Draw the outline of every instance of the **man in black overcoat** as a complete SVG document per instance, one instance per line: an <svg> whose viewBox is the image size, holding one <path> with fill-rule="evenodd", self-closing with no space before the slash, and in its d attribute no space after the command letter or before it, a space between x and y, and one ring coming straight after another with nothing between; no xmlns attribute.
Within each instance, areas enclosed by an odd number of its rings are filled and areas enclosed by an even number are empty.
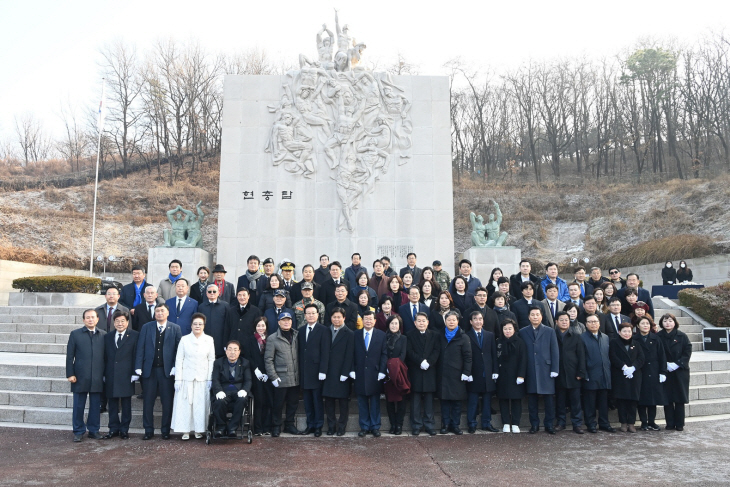
<svg viewBox="0 0 730 487"><path fill-rule="evenodd" d="M69 336L66 355L66 376L71 385L71 391L73 395L73 424L74 442L80 442L84 433L88 430L88 438L99 439L101 396L103 390L104 362L104 338L105 332L96 327L99 320L97 310L89 309L83 312L84 327L72 331ZM87 396L89 400L89 411L86 424L84 422L84 412Z"/></svg>
<svg viewBox="0 0 730 487"><path fill-rule="evenodd" d="M471 320L469 318L474 311L479 311L482 316L483 322L483 330L492 333L496 340L501 336L501 328L499 318L497 314L492 308L487 306L488 294L486 288L480 286L476 289L474 297L474 303L466 309L459 326L467 333L471 328Z"/></svg>
<svg viewBox="0 0 730 487"><path fill-rule="evenodd" d="M386 378L387 364L387 349L386 334L382 331L374 328L375 322L375 314L370 310L363 312L363 329L355 331L354 350L354 370L350 375L355 381L355 391L357 395L360 431L357 436L362 437L371 432L375 438L381 436L380 429L381 425L380 402L380 395L382 387L382 381Z"/></svg>
<svg viewBox="0 0 730 487"><path fill-rule="evenodd" d="M537 307L541 309L542 319L542 324L547 326L548 324L546 317L548 313L545 309L543 303L538 300L533 298L535 286L531 281L527 281L522 284L522 290L523 298L518 300L511 305L510 304L510 309L516 316L519 328L522 329L530 326L529 314L532 307Z"/></svg>
<svg viewBox="0 0 730 487"><path fill-rule="evenodd" d="M597 427L610 433L615 431L610 424L608 416L608 397L611 386L611 368L609 354L609 337L600 331L600 320L596 315L588 317L585 324L587 329L581 336L585 348L586 372L585 379L582 384L585 421L588 433L597 433ZM598 421L596 421L596 412L598 408Z"/></svg>
<svg viewBox="0 0 730 487"><path fill-rule="evenodd" d="M581 380L586 377L585 348L580 334L570 328L570 321L567 313L561 311L556 314L556 334L559 352L559 373L556 383L556 415L557 423L556 430L560 431L566 428L566 406L569 405L571 409L571 423L576 434L584 434L581 428L582 422L581 397Z"/></svg>
<svg viewBox="0 0 730 487"><path fill-rule="evenodd" d="M252 334L253 336L255 325L261 316L259 308L253 305L249 298L251 294L250 289L246 287L240 287L236 293L237 303L230 306L227 315L227 323L224 329L228 330L228 340L237 340L244 348Z"/></svg>
<svg viewBox="0 0 730 487"><path fill-rule="evenodd" d="M468 430L470 434L475 433L477 426L477 411L481 410L481 430L495 432L499 431L491 425L491 407L492 397L496 389L496 381L498 377L498 363L496 351L496 341L492 332L483 330L483 315L478 311L473 311L470 316L470 331L465 333L470 340L472 351L472 367L471 380L467 382L468 401L467 416ZM480 399L483 402L479 410Z"/></svg>
<svg viewBox="0 0 730 487"><path fill-rule="evenodd" d="M467 397L466 383L471 379L472 365L472 354L470 340L458 326L460 315L454 311L450 311L445 316L445 330L440 335L440 353L437 389L438 395L441 401L442 423L441 434L445 434L450 431L458 435L464 434L460 429L461 411L461 404Z"/></svg>
<svg viewBox="0 0 730 487"><path fill-rule="evenodd" d="M205 300L198 306L198 311L206 316L206 322L204 332L213 338L216 358L222 358L225 354L225 345L230 334L230 330L227 329L228 319L229 303L219 298L219 287L215 284L209 284L206 291L207 295Z"/></svg>
<svg viewBox="0 0 730 487"><path fill-rule="evenodd" d="M300 377L300 385L302 389L307 423L307 427L302 434L307 435L313 433L317 437L321 436L324 422L324 415L322 393L323 382L326 378L331 342L330 329L319 323L319 313L316 305L309 303L304 310L306 324L299 329L298 339L298 353Z"/></svg>
<svg viewBox="0 0 730 487"><path fill-rule="evenodd" d="M407 348L406 361L411 389L411 416L412 434L418 437L423 427L430 436L436 435L434 419L433 400L436 389L436 383L437 365L441 350L439 336L434 330L429 329L429 322L427 313L418 313L415 325L417 329L407 333Z"/></svg>
<svg viewBox="0 0 730 487"><path fill-rule="evenodd" d="M108 439L119 436L123 439L129 439L128 433L132 415L131 410L131 399L135 391L134 383L139 380L139 376L134 373L138 337L139 333L130 328L130 314L125 311L117 310L113 316L114 332L106 334L104 338L105 352L105 390L108 401L109 431L103 438ZM121 401L121 422L119 417L120 408Z"/></svg>
<svg viewBox="0 0 730 487"><path fill-rule="evenodd" d="M347 297L349 291L345 280L345 281L337 285L335 289L335 300L326 304L326 310L325 314L324 325L329 327L332 323L330 317L333 309L338 307L344 309L346 313L345 323L351 330L355 331L357 327L358 311L357 305L349 300Z"/></svg>
<svg viewBox="0 0 730 487"><path fill-rule="evenodd" d="M345 434L349 411L349 400L351 384L350 373L354 371L354 332L345 325L345 315L346 311L342 308L334 308L331 317L332 324L330 328L331 339L327 374L324 381L322 393L324 397L328 425L327 434L341 436ZM336 416L336 402L339 402L339 420Z"/></svg>

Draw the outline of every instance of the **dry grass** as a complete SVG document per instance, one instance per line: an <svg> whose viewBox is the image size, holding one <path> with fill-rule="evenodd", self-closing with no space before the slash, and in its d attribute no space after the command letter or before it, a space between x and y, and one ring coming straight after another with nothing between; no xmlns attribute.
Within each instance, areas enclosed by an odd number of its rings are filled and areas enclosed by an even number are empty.
<svg viewBox="0 0 730 487"><path fill-rule="evenodd" d="M601 259L596 259L591 263L605 267L612 265L621 268L661 262L703 257L717 252L717 248L713 243L712 239L707 236L687 234L679 234L674 236L650 240L638 244L609 255Z"/></svg>

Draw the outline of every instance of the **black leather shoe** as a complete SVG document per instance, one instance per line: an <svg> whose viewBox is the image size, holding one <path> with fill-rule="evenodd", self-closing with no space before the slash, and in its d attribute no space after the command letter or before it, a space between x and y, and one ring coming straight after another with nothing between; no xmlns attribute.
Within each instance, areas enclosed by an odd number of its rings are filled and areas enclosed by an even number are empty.
<svg viewBox="0 0 730 487"><path fill-rule="evenodd" d="M335 430L333 429L328 429L326 433L329 436L331 436L335 434Z"/></svg>
<svg viewBox="0 0 730 487"><path fill-rule="evenodd" d="M455 427L451 429L452 432L457 435L463 435L463 431L458 427Z"/></svg>
<svg viewBox="0 0 730 487"><path fill-rule="evenodd" d="M565 430L565 425L559 425L555 427L555 431L561 431Z"/></svg>
<svg viewBox="0 0 730 487"><path fill-rule="evenodd" d="M136 396L136 398L141 400L142 398L143 400L143 396L144 395L140 394Z"/></svg>
<svg viewBox="0 0 730 487"><path fill-rule="evenodd" d="M609 426L605 427L599 427L599 430L605 431L606 432L613 433L616 431L613 427Z"/></svg>
<svg viewBox="0 0 730 487"><path fill-rule="evenodd" d="M677 431L681 431L679 432L683 431L683 426L676 426L675 429Z"/></svg>
<svg viewBox="0 0 730 487"><path fill-rule="evenodd" d="M87 436L88 436L89 439L102 439L102 436L98 433L93 433L89 432Z"/></svg>
<svg viewBox="0 0 730 487"><path fill-rule="evenodd" d="M476 431L476 427L470 426L468 428L468 433L470 434L474 434Z"/></svg>
<svg viewBox="0 0 730 487"><path fill-rule="evenodd" d="M280 427L273 427L271 434L271 436L275 438L280 436Z"/></svg>
<svg viewBox="0 0 730 487"><path fill-rule="evenodd" d="M534 434L538 432L539 431L539 427L534 427L534 426L530 428L529 432L530 434Z"/></svg>
<svg viewBox="0 0 730 487"><path fill-rule="evenodd" d="M659 431L660 429L660 427L655 423L649 423L647 426L647 428L651 431Z"/></svg>
<svg viewBox="0 0 730 487"><path fill-rule="evenodd" d="M642 425L640 428L641 431L649 431L649 427L646 425Z"/></svg>
<svg viewBox="0 0 730 487"><path fill-rule="evenodd" d="M577 434L584 434L584 432L580 427L576 426L573 427L573 432Z"/></svg>
<svg viewBox="0 0 730 487"><path fill-rule="evenodd" d="M402 428L401 426L397 426L395 429L394 434L397 435L401 435L402 433Z"/></svg>
<svg viewBox="0 0 730 487"><path fill-rule="evenodd" d="M307 435L311 434L315 432L315 428L312 428L308 427L302 432L300 433L303 435Z"/></svg>
<svg viewBox="0 0 730 487"><path fill-rule="evenodd" d="M360 430L358 433L358 437L365 437L368 432L367 430Z"/></svg>
<svg viewBox="0 0 730 487"><path fill-rule="evenodd" d="M145 433L145 434L142 439L145 440L151 440L154 436L154 434L152 433Z"/></svg>
<svg viewBox="0 0 730 487"><path fill-rule="evenodd" d="M598 430L594 427L587 427L587 431L590 433L597 433Z"/></svg>
<svg viewBox="0 0 730 487"><path fill-rule="evenodd" d="M296 435L302 435L302 431L299 430L292 426L291 426L284 428L284 432L289 434Z"/></svg>
<svg viewBox="0 0 730 487"><path fill-rule="evenodd" d="M481 428L484 431L494 432L498 432L500 431L496 428L494 428L491 424Z"/></svg>
<svg viewBox="0 0 730 487"><path fill-rule="evenodd" d="M82 435L74 435L73 442L81 442L82 440Z"/></svg>
<svg viewBox="0 0 730 487"><path fill-rule="evenodd" d="M420 429L415 429L413 430L412 431L412 435L415 436L419 436L420 434Z"/></svg>
<svg viewBox="0 0 730 487"><path fill-rule="evenodd" d="M665 430L675 430L675 426L666 425L665 428Z"/></svg>
<svg viewBox="0 0 730 487"><path fill-rule="evenodd" d="M120 438L124 440L130 439L129 438L129 437L128 433L120 433Z"/></svg>
<svg viewBox="0 0 730 487"><path fill-rule="evenodd" d="M227 433L227 437L230 438L237 438L237 434L236 431L231 431Z"/></svg>
<svg viewBox="0 0 730 487"><path fill-rule="evenodd" d="M447 434L448 432L448 428L444 427L442 427L440 431L440 434Z"/></svg>
<svg viewBox="0 0 730 487"><path fill-rule="evenodd" d="M426 429L425 432L431 436L434 436L438 433L434 430L430 429Z"/></svg>
<svg viewBox="0 0 730 487"><path fill-rule="evenodd" d="M103 406L100 409L100 413L105 413L107 412L107 408Z"/></svg>
<svg viewBox="0 0 730 487"><path fill-rule="evenodd" d="M374 438L375 436L376 438L381 436L381 432L378 430L372 430L371 432Z"/></svg>
<svg viewBox="0 0 730 487"><path fill-rule="evenodd" d="M337 436L343 436L345 434L345 430L344 428L342 429L338 429L336 433Z"/></svg>
<svg viewBox="0 0 730 487"><path fill-rule="evenodd" d="M389 433L392 434L396 433L395 432L395 428L396 429L395 425L391 425L390 430L389 428Z"/></svg>
<svg viewBox="0 0 730 487"><path fill-rule="evenodd" d="M554 428L546 428L545 430L547 434L555 435L556 433L556 432Z"/></svg>
<svg viewBox="0 0 730 487"><path fill-rule="evenodd" d="M170 434L164 434L160 437L164 440L170 440L171 438Z"/></svg>
<svg viewBox="0 0 730 487"><path fill-rule="evenodd" d="M322 433L322 429L321 428L317 428L316 430L315 428L314 435L316 437L321 437Z"/></svg>
<svg viewBox="0 0 730 487"><path fill-rule="evenodd" d="M109 439L120 436L120 433L118 432L110 432L103 436L103 439Z"/></svg>

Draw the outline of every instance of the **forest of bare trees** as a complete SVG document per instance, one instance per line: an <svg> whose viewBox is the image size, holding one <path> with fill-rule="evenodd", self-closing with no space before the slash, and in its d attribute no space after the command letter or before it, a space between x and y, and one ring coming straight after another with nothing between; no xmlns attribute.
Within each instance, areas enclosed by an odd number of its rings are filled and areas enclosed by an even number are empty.
<svg viewBox="0 0 730 487"><path fill-rule="evenodd" d="M486 181L520 178L540 183L575 178L609 178L629 181L710 176L730 170L730 39L725 33L714 33L685 48L646 42L624 53L599 61L578 58L524 63L522 67L501 73L475 69L456 58L445 65L451 80L452 155L456 176L482 177ZM208 53L197 41L161 40L144 52L139 52L129 43L119 41L99 49L99 67L105 79L107 112L101 140L101 169L125 176L130 170L146 170L173 183L183 169L193 174L205 160L213 160L220 153L224 74L280 74L290 67L270 60L264 51L254 49L230 55ZM88 171L96 159L98 132L96 109L81 114L65 104L58 113L63 122L63 135L54 141L45 132L42 122L29 113L16 115L13 139L0 143L0 160L26 169L52 158L64 160L66 173ZM394 74L415 74L417 69L399 54L396 64L386 68Z"/></svg>

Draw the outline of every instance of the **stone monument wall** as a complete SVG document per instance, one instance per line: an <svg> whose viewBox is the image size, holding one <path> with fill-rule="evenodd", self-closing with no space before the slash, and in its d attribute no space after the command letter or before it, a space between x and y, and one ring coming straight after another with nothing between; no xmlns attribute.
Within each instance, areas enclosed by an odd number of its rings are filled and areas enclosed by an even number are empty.
<svg viewBox="0 0 730 487"><path fill-rule="evenodd" d="M255 254L261 258L290 259L297 264L297 276L302 265L309 263L317 267L319 254L326 254L348 266L352 252L362 253L364 265L370 268L373 259L386 255L392 259L394 267L404 266L407 252L415 251L421 267L439 258L450 271L454 255L449 83L447 77L373 75L371 92L377 105L380 92L395 92L407 107L400 116L401 103L382 120L373 115L361 130L388 132L387 123L395 135L401 123L408 129L409 148L401 139L402 150L392 150L397 141L378 147L378 135L372 135L371 147L367 147L369 139L362 135L345 150L347 141L334 134L343 123L342 106L339 120L333 109L320 103L319 117L330 120L328 124L317 125L320 119L298 111L302 86L307 89L305 76L297 71L285 76L230 76L225 77L220 192L219 201L217 262L225 265L231 277L245 273L247 256ZM368 168L377 167L377 174L360 176L357 172L367 157L371 157ZM356 99L354 106L367 108L367 94ZM351 162L352 168L343 184L343 166ZM324 90L345 78L323 81ZM298 158L302 151L311 151L311 156ZM361 120L367 119L369 111L363 111ZM347 150L355 156L345 161ZM285 115L290 112L295 113L294 121ZM342 211L349 205L349 219ZM326 96L318 91L313 96Z"/></svg>

